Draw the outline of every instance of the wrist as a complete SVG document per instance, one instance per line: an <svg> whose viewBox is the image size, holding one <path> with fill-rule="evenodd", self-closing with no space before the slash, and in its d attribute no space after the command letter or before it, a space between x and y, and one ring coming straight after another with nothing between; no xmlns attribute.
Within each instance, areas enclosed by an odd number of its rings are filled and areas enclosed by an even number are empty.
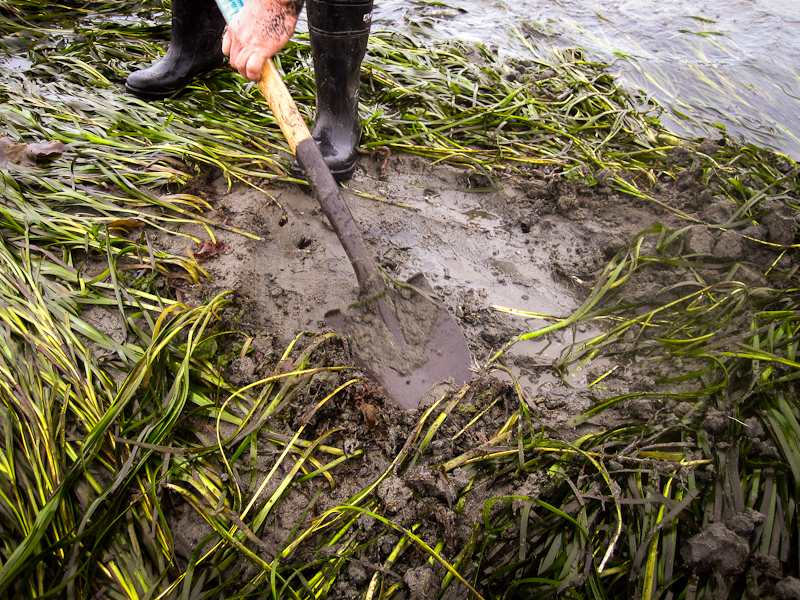
<svg viewBox="0 0 800 600"><path fill-rule="evenodd" d="M298 16L302 10L304 4L304 0L279 0L279 3L284 6L287 13L293 16Z"/></svg>

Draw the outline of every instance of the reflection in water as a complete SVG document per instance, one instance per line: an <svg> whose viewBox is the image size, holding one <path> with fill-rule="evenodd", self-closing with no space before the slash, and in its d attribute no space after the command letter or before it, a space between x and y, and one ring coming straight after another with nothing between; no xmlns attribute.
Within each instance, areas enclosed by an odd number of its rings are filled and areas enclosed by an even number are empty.
<svg viewBox="0 0 800 600"><path fill-rule="evenodd" d="M678 132L685 131L700 135L718 135L722 127L730 134L800 159L800 51L800 3L796 0L693 0L599 0L589 3L578 0L519 0L508 2L477 0L378 0L374 30L398 31L434 41L459 41L486 43L511 56L530 56L531 50L545 57L550 48L582 48L590 58L613 64L612 71L628 90L643 90L672 111L661 118L663 123Z"/></svg>

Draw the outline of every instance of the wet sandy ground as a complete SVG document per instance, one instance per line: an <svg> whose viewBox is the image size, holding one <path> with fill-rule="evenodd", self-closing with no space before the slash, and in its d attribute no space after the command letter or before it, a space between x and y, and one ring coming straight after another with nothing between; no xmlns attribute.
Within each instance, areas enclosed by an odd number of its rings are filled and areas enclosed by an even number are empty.
<svg viewBox="0 0 800 600"><path fill-rule="evenodd" d="M365 155L343 194L380 266L392 277L403 282L421 271L465 332L475 367L481 366L514 336L544 327L549 321L503 314L494 307L505 307L553 317L568 317L580 304L607 258L639 231L666 217L660 209L638 201L622 200L605 187L590 205L557 175L541 170L533 180L500 179L495 182L472 170L433 164L422 158L404 155L390 157L386 178L378 178L379 161ZM216 231L217 240L229 243L229 252L202 264L210 276L210 282L178 290L182 301L199 303L221 290L235 290L243 307L238 328L257 338L259 348L280 352L302 331L326 331L324 316L329 309L346 307L358 299L356 277L338 240L307 187L285 182L261 189L237 183L229 192L220 178L204 193L220 211L227 223L261 237L258 241L225 231ZM557 382L551 364L567 346L599 332L584 325L539 339L518 343L504 360L534 396L542 384ZM161 235L155 242L169 252L186 254L187 238ZM568 380L578 387L585 384L585 368ZM208 235L199 228L185 231L203 239Z"/></svg>

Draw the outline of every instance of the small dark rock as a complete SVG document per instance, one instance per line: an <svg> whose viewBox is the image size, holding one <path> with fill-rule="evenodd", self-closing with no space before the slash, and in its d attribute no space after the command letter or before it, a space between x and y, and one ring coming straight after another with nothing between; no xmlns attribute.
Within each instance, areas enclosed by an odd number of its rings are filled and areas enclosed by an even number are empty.
<svg viewBox="0 0 800 600"><path fill-rule="evenodd" d="M707 526L699 533L686 541L680 550L687 567L697 572L713 571L724 576L736 575L744 570L749 553L749 546L745 541L721 523L715 523Z"/></svg>

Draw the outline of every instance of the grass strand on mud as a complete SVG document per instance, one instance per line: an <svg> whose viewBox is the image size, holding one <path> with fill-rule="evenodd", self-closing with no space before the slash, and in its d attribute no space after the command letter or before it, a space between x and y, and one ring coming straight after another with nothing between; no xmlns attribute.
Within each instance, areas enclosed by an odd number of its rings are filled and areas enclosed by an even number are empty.
<svg viewBox="0 0 800 600"><path fill-rule="evenodd" d="M177 191L208 171L259 189L288 173L288 150L258 91L224 69L194 84L179 98L149 105L121 92L125 75L157 58L168 31L164 3L86 2L74 7L13 0L0 4L1 44L10 60L0 68L0 118L9 143L62 142L67 148L50 160L21 165L4 150L0 212L0 526L0 596L21 597L185 598L190 597L323 597L363 551L381 544L384 563L371 566L367 597L398 597L403 590L392 569L405 553L419 552L426 564L442 566L439 590L458 598L471 586L483 597L664 598L728 594L725 581L689 571L680 561L678 546L702 527L755 508L767 516L752 544L788 573L798 574L796 497L800 479L797 395L797 292L778 258L761 287L740 283L734 266L716 284L702 281L709 265L679 248L685 232L657 228L644 232L613 259L579 311L528 338L592 319L613 323L605 333L572 349L557 366L565 371L599 356L632 357L655 364L679 357L687 369L663 376L657 390L616 396L602 393L603 377L596 379L594 405L572 423L583 424L630 400L686 401L682 414L608 427L568 442L540 425L537 403L519 385L482 389L478 383L432 405L409 432L385 473L332 509L316 512L322 490L336 487L341 468L354 468L365 453L330 444L331 431L306 439L302 423L276 432L271 421L313 388L319 408L352 391L350 377L331 383L344 366L326 364L331 336L302 336L283 353L293 368L236 391L218 373L217 340L236 335L218 328L227 297L192 309L179 303L175 282L195 283L207 276L196 261L152 249L146 234L149 227L171 232L180 223L198 223L210 242L224 222L209 196ZM797 168L750 147L725 146L711 159L693 141L690 164L671 162L676 139L657 125L657 106L636 106L599 65L585 63L577 52L505 63L485 48L457 45L427 47L400 35L376 32L361 74L366 147L386 156L383 147L465 166L488 178L554 175L648 199L659 178L673 182L691 170L738 208L720 229L765 219L775 201L798 208ZM465 488L448 501L461 511L471 490L487 485L511 491L488 498L474 527L456 550L449 539L428 539L428 521L405 522L386 513L374 493L381 482L406 469L428 465L431 449L462 409L472 415L448 442L478 437L484 415L504 409L504 425L467 451L435 466L436 478L466 477ZM689 272L666 303L649 308L618 299L632 275L655 265ZM287 83L310 120L314 89L308 40L299 35L279 58ZM210 526L185 563L178 560L167 510L178 496ZM258 536L290 491L316 485L282 548L267 547ZM722 423L728 446L716 444L705 420L712 409L730 417ZM95 322L98 308L113 318L119 335L111 335ZM261 456L281 457L258 471ZM380 524L367 528L364 514Z"/></svg>

